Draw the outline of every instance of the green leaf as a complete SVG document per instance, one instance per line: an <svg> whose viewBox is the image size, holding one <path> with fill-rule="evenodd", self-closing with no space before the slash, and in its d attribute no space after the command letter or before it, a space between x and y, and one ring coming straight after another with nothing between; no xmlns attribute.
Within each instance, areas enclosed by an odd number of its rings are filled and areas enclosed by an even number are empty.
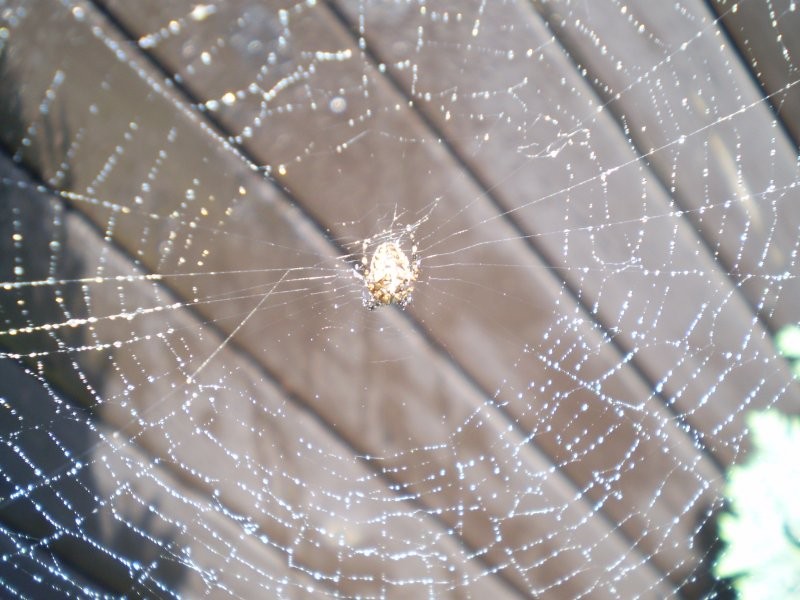
<svg viewBox="0 0 800 600"><path fill-rule="evenodd" d="M782 328L777 334L775 340L776 345L780 353L787 357L796 359L800 357L800 326L796 325L790 325Z"/></svg>
<svg viewBox="0 0 800 600"><path fill-rule="evenodd" d="M732 467L729 472L726 492L731 508L730 512L722 515L719 521L720 534L726 545L714 567L714 573L719 578L732 578L741 599L760 599L800 597L800 461L800 419L783 416L776 411L752 412L748 418L754 444L754 452L745 464Z"/></svg>

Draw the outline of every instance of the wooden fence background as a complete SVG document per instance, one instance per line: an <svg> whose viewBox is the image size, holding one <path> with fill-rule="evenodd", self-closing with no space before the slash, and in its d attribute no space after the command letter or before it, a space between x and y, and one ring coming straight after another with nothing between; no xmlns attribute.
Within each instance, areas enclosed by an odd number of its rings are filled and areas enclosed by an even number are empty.
<svg viewBox="0 0 800 600"><path fill-rule="evenodd" d="M104 0L95 2L0 2L2 155L0 159L0 338L2 579L21 595L97 594L269 597L698 597L712 589L713 516L721 509L725 467L743 458L745 409L774 405L798 413L798 387L771 345L772 334L798 315L798 141L800 134L800 18L789 0L727 2L634 2L625 6L537 1L490 5L476 26L477 8L448 2L364 4L355 0L303 3L233 1L221 3L206 17L194 2ZM396 206L406 223L431 214L418 230L424 271L408 310L363 310L344 255L389 222ZM422 38L436 47L403 62ZM459 90L427 101L417 90ZM542 115L571 115L573 124L554 124ZM509 116L488 126L481 114Z"/></svg>

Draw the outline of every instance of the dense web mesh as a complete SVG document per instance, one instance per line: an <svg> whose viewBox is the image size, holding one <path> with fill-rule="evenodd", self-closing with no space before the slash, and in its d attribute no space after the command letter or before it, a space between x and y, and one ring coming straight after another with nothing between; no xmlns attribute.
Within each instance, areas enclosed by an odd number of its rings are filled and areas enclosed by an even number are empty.
<svg viewBox="0 0 800 600"><path fill-rule="evenodd" d="M720 544L715 522L724 505L725 470L748 455L746 415L758 407L800 413L797 382L772 342L775 331L800 319L798 166L800 18L793 0L631 2L383 0L170 2L0 0L0 584L3 596L320 598L713 597L727 592L709 573ZM385 266L400 263L412 299L367 311L369 265ZM371 263L377 249L389 247L392 255Z"/></svg>

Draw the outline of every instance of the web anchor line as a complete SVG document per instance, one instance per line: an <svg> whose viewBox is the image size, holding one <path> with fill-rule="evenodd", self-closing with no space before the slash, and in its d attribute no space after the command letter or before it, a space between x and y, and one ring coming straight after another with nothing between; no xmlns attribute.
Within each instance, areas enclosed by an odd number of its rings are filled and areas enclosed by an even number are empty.
<svg viewBox="0 0 800 600"><path fill-rule="evenodd" d="M279 279L272 287L269 291L265 293L259 301L232 331L201 364L186 380L186 384L193 384L198 375L216 356L230 341L262 306L266 300L270 297L287 276L293 269L287 269Z"/></svg>

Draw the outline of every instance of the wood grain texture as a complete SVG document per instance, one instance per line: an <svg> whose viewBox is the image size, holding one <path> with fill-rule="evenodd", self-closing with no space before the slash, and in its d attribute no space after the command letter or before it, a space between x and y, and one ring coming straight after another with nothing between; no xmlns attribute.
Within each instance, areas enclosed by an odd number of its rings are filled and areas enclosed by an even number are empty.
<svg viewBox="0 0 800 600"><path fill-rule="evenodd" d="M283 553L241 535L241 525L219 511L210 497L182 484L180 480L153 462L153 456L123 438L115 427L94 422L82 409L64 401L28 370L7 360L0 362L0 397L5 411L13 411L14 417L2 420L3 438L13 438L22 424L39 424L17 439L14 451L5 444L0 448L4 473L19 486L32 486L23 499L8 497L20 492L4 483L1 492L4 500L0 512L4 525L27 537L47 544L47 552L32 552L29 577L16 576L31 597L47 597L54 592L34 576L49 573L63 591L77 592L54 574L62 572L80 586L82 579L92 582L83 593L100 586L100 592L149 598L164 597L165 590L179 590L188 596L203 596L210 587L199 573L227 572L224 586L230 594L247 597L269 594L290 598L312 598L323 586L306 575L286 568ZM5 582L13 576L9 569L1 568ZM69 456L76 457L80 464L74 472ZM151 574L145 584L139 580L143 570ZM33 467L49 474L45 483ZM108 499L98 507L97 496ZM230 562L231 553L240 558L234 563ZM52 562L52 570L41 567ZM126 480L135 483L119 485Z"/></svg>
<svg viewBox="0 0 800 600"><path fill-rule="evenodd" d="M534 448L527 445L519 432L506 432L503 417L436 351L431 351L424 338L390 311L374 317L391 323L390 330L403 332L388 345L373 324L366 339L358 339L345 329L327 329L315 352L313 321L306 319L300 324L309 338L300 337L295 314L318 314L327 324L329 307L319 307L311 281L308 293L290 306L270 303L271 310L285 311L244 330L236 345L249 351L294 396L299 397L351 443L359 454L381 457L380 468L453 527L481 555L486 554L523 589L546 589L558 584L574 594L599 586L594 575L580 569L585 559L574 544L558 539L577 536L595 540L597 556L625 556L629 542L609 531L601 515L585 518L590 506L575 501L576 489ZM205 134L196 122L154 93L145 66L138 72L112 53L106 62L87 72L83 64L70 65L71 56L55 43L52 59L70 79L73 67L96 102L91 116L85 114L86 100L63 95L63 109L72 127L86 138L71 170L73 189L86 189L92 196L74 201L74 207L91 217L103 233L164 277L186 298L214 298L227 289L244 289L253 285L252 273L269 268L263 256L247 251L250 241L268 239L272 248L297 249L308 245L298 225L275 225L276 214L257 215L277 202L246 203L247 216L236 224L225 222L225 235L212 236L215 251L203 258L203 271L233 275L209 278L182 276L190 266L195 271L204 246L170 248L170 236L175 229L194 241L191 205L185 205L185 189L202 187L211 223L200 230L214 228L213 197L235 197L244 183L268 197L275 193L237 157L229 158L223 143ZM167 145L166 156L137 209L127 213L112 201L96 203L91 198L130 198L139 192L125 187L145 177L154 165L126 164L127 155L116 148L127 137L138 151L160 156L159 146ZM614 585L639 590L660 585L645 561L631 559L627 580ZM161 419L170 417L170 409L162 402L147 419L132 421L133 435L159 439ZM509 519L519 489L528 489L530 474L547 474L515 519ZM228 332L238 321L216 312L221 303L198 303L197 311ZM185 179L206 171L205 163L249 178L226 177L203 183ZM184 378L209 354L180 351L179 377ZM92 120L98 114L125 114L126 123L111 121L106 129L91 132L82 119ZM113 79L126 96L103 101L103 82L91 83L91 73L106 81ZM430 485L442 472L456 475L461 461L477 464L448 486ZM170 386L166 377L153 382L135 406L144 411L150 398L160 397L157 386ZM235 297L227 300L223 308L240 317L253 307L259 296L237 309ZM342 306L354 314L337 317L353 322L367 318L357 301ZM119 156L112 170L92 162L92 156ZM84 52L103 63L101 42L93 42ZM389 382L381 387L362 385L359 374ZM92 39L78 30L67 38L77 45ZM102 43L111 51L120 47L109 30ZM154 119L136 119L136 108L149 107ZM271 259L296 266L299 262L271 251ZM325 256L312 247L307 253L318 266ZM24 73L25 63L11 65L24 80L37 81ZM518 549L511 563L505 556L505 544ZM326 353L325 349L349 347L348 354ZM536 507L559 505L558 516ZM47 56L48 44L39 39L39 55ZM415 451L415 468L409 468L406 454ZM185 348L187 340L179 338L169 348ZM96 345L118 338L95 335ZM449 423L469 424L456 434ZM268 273L267 286L278 280L273 270ZM425 399L421 404L405 402L406 397ZM174 213L179 206L182 220L168 218ZM451 508L463 505L470 507L464 514ZM169 458L181 466L186 460L173 455ZM549 536L558 521L561 533ZM204 147L214 154L204 157L199 150ZM42 176L49 180L56 174L45 171ZM114 369L122 376L127 368L119 366ZM491 483L496 480L507 482L501 488ZM34 31L22 39L36 40ZM165 158L180 157L180 165ZM274 230L263 230L264 224L273 224ZM368 343L359 351L353 343ZM59 19L57 12L42 19ZM330 396L314 392L333 390ZM293 234L295 241L280 239Z"/></svg>
<svg viewBox="0 0 800 600"><path fill-rule="evenodd" d="M800 287L796 279L781 277L793 269L800 218L796 207L798 167L796 149L734 48L725 43L721 26L704 2L686 2L680 15L665 5L631 7L625 11L586 11L586 7L571 6L568 20L563 2L536 2L569 51L574 61L592 72L592 82L607 110L625 125L630 144L647 159L657 178L674 200L673 208L702 235L707 249L748 304L772 330L796 321ZM740 8L753 16L745 30L756 45L769 43L770 35L762 25L769 12L761 2L741 2ZM652 69L616 68L629 57L636 57ZM696 33L687 32L686 23L696 24ZM739 13L725 12L732 20ZM785 39L790 45L794 36L788 34ZM683 83L698 82L694 88ZM775 71L781 67L769 61ZM790 14L784 24L793 22ZM792 83L784 79L782 87Z"/></svg>
<svg viewBox="0 0 800 600"><path fill-rule="evenodd" d="M295 5L280 17L285 2L226 1L208 18L182 27L196 3L104 0L95 4L33 5L2 58L3 80L17 83L1 100L22 126L0 131L1 142L46 186L37 193L28 182L24 229L60 243L57 294L25 298L38 308L21 317L3 297L3 317L36 331L0 341L85 410L91 449L109 447L114 466L95 458L104 498L126 470L152 469L142 488L127 491L133 523L148 502L166 512L149 532L170 552L194 543L208 571L241 569L234 595L278 594L315 597L313 593L397 597L660 597L700 593L699 574L710 557L698 534L720 504L722 468L743 458L743 407L790 404L799 391L772 348L771 330L795 319L800 283L780 276L797 264L796 154L734 49L720 42L719 25L701 2L687 2L681 18L671 7L635 2L623 11L545 1L490 7L479 21L433 19L425 10L456 15L465 3L365 3L346 0ZM353 267L360 260L361 240L390 225L398 210L403 224L423 219L415 236L422 258L422 278L409 309L364 311ZM26 256L27 278L46 278L54 255ZM209 585L190 569L170 585L200 596ZM53 334L43 328L54 316L100 320ZM26 177L4 163L5 187ZM158 523L180 523L178 538L158 529ZM126 585L125 574L110 575L103 585ZM180 490L181 503L163 490Z"/></svg>
<svg viewBox="0 0 800 600"><path fill-rule="evenodd" d="M749 0L745 2L733 2L729 0L712 0L711 5L747 63L752 66L751 72L761 84L770 103L793 138L796 147L800 142L800 72L797 67L800 54L800 9L790 0Z"/></svg>
<svg viewBox="0 0 800 600"><path fill-rule="evenodd" d="M411 599L434 588L453 591L452 598L475 594L511 598L510 591L482 574L453 537L416 505L406 502L324 427L269 380L250 357L227 347L197 378L196 386L185 384L190 362L203 359L221 346L220 334L159 283L153 281L118 250L110 246L78 212L66 210L61 199L34 189L35 185L3 157L0 174L6 180L29 185L2 196L2 211L24 221L30 254L24 261L30 279L84 280L78 292L68 284L54 288L54 296L71 298L73 306L64 310L47 293L24 297L28 310L24 322L13 323L20 330L41 323L57 324L75 316L75 304L97 318L83 338L54 336L53 352L67 352L72 360L65 364L39 356L33 362L43 378L84 381L84 393L76 393L84 420L41 413L60 404L30 375L26 384L32 390L21 396L11 376L1 378L7 386L0 393L23 418L44 424L72 455L84 455L91 484L68 480L58 485L59 498L33 496L26 502L41 502L54 512L68 498L77 514L91 514L92 496L113 496L119 481L135 481L113 507L131 523L165 545L137 549L137 555L179 564L182 558L205 572L226 572L224 591L238 597L256 597L268 592L283 597L314 597L320 593L373 594L391 581L418 580L402 590ZM124 520L108 535L99 520L97 529L84 522L85 544L56 543L58 555L78 557L83 569L103 571L100 579L118 592L158 597L158 589L137 588L115 559L90 551L94 539L124 554L142 544L125 533ZM383 529L399 528L425 545L436 559L385 563L368 555L343 556L339 541L399 556L406 549L400 536L384 538ZM44 472L60 470L68 461L31 438L23 439L21 452ZM191 597L203 595L208 584L185 567L163 581L166 588L178 588ZM13 526L44 538L29 515L20 514L19 502L7 507ZM5 349L25 355L32 340L26 335L2 336ZM39 251L58 238L63 265ZM24 294L5 294L2 305L4 317ZM336 573L337 582L315 581L311 573ZM147 505L158 507L160 516L154 523L145 518ZM38 353L49 351L39 335L33 340ZM385 518L386 502L393 503L393 517ZM465 581L471 582L465 595L457 590ZM10 436L20 422L8 421ZM346 512L346 519L332 519L331 515ZM26 480L14 469L19 486ZM228 577L241 584L231 587Z"/></svg>

